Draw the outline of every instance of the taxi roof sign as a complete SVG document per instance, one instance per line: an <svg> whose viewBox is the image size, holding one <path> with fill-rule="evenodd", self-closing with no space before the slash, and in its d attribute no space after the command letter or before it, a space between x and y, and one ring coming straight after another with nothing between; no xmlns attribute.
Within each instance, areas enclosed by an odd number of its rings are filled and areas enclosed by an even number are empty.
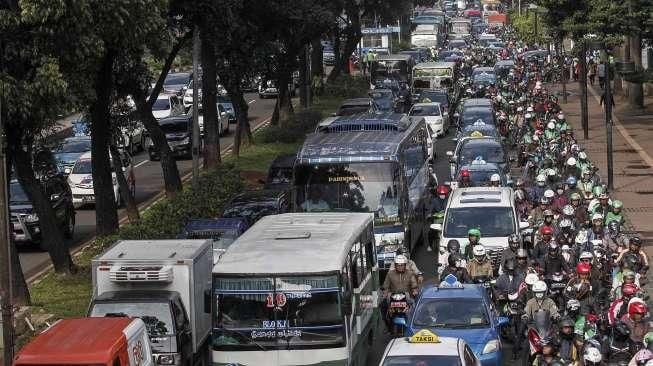
<svg viewBox="0 0 653 366"><path fill-rule="evenodd" d="M483 137L483 134L479 131L477 130L473 132L470 135L470 137Z"/></svg>
<svg viewBox="0 0 653 366"><path fill-rule="evenodd" d="M412 343L439 343L441 342L439 338L436 334L431 331L427 329L422 329L409 338L409 342Z"/></svg>

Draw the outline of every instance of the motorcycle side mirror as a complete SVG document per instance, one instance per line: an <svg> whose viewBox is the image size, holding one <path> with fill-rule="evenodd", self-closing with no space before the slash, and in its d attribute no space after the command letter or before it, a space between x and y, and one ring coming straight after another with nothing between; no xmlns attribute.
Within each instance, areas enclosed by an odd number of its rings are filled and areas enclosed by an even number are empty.
<svg viewBox="0 0 653 366"><path fill-rule="evenodd" d="M430 229L436 231L442 231L442 224L438 223L434 223L430 225Z"/></svg>
<svg viewBox="0 0 653 366"><path fill-rule="evenodd" d="M509 318L507 317L498 317L496 318L495 319L495 325L498 327L502 327L508 324L509 322Z"/></svg>
<svg viewBox="0 0 653 366"><path fill-rule="evenodd" d="M522 230L528 229L530 227L530 223L525 221L520 221L519 224L519 229Z"/></svg>

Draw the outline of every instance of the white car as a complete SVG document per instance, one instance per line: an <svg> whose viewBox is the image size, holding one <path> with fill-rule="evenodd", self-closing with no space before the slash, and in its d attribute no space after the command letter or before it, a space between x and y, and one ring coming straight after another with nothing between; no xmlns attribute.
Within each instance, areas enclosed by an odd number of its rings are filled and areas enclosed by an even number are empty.
<svg viewBox="0 0 653 366"><path fill-rule="evenodd" d="M92 167L91 152L87 152L79 158L73 167L71 172L68 176L68 182L72 192L74 208L78 208L87 204L95 204L95 196L92 173ZM113 192L117 204L121 203L121 199L118 185L115 173L112 171Z"/></svg>
<svg viewBox="0 0 653 366"><path fill-rule="evenodd" d="M384 366L407 365L440 365L447 366L451 365L472 366L481 366L480 362L466 342L460 338L446 337L440 337L429 330L424 329L417 332L411 337L407 337L395 338L390 341L385 350L379 365Z"/></svg>
<svg viewBox="0 0 653 366"><path fill-rule="evenodd" d="M182 101L179 97L175 95L165 94L160 94L157 99L153 105L152 110L153 114L156 119L160 119L168 117L180 115L185 113L185 109Z"/></svg>
<svg viewBox="0 0 653 366"><path fill-rule="evenodd" d="M421 117L425 118L426 123L430 126L432 131L439 137L445 136L448 130L448 124L445 122L448 120L448 116L447 112L442 113L441 110L440 103L432 102L428 103L415 103L409 112L409 116Z"/></svg>

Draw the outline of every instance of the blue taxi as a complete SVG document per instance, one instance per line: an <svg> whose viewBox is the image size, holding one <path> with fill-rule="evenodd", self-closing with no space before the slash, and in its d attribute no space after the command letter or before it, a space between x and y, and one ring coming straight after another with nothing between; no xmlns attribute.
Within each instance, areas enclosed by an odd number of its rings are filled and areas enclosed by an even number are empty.
<svg viewBox="0 0 653 366"><path fill-rule="evenodd" d="M471 348L483 366L502 365L502 346L500 338L500 327L508 323L508 318L498 316L486 289L480 285L462 284L452 275L448 275L440 285L423 288L421 293L416 300L415 305L408 316L406 334L410 336L423 329L428 329L443 337L451 337L463 339Z"/></svg>

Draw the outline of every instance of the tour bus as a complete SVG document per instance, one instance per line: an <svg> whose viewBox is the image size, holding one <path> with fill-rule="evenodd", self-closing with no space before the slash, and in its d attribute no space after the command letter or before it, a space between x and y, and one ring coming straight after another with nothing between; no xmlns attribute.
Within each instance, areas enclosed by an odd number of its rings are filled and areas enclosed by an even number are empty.
<svg viewBox="0 0 653 366"><path fill-rule="evenodd" d="M214 322L212 344L213 365L365 365L369 348L380 330L378 270L374 249L373 216L368 213L292 213L267 216L261 219L230 246L213 269L213 310Z"/></svg>
<svg viewBox="0 0 653 366"><path fill-rule="evenodd" d="M392 114L378 115L363 114L326 121L319 126L317 132L307 136L295 163L293 178L293 198L294 210L300 212L334 211L339 212L365 212L374 213L377 256L382 281L394 259L396 250L400 245L411 251L418 245L428 243L428 189L434 182L429 166L427 126L423 118L412 119L402 114Z"/></svg>
<svg viewBox="0 0 653 366"><path fill-rule="evenodd" d="M413 70L411 90L413 94L417 95L422 91L420 90L439 88L445 87L449 89L451 95L457 95L458 86L457 79L457 67L455 62L427 62L416 65Z"/></svg>
<svg viewBox="0 0 653 366"><path fill-rule="evenodd" d="M378 55L375 60L374 74L375 79L393 78L404 81L409 81L412 71L414 65L414 61L411 55L403 54L390 54L388 55Z"/></svg>

